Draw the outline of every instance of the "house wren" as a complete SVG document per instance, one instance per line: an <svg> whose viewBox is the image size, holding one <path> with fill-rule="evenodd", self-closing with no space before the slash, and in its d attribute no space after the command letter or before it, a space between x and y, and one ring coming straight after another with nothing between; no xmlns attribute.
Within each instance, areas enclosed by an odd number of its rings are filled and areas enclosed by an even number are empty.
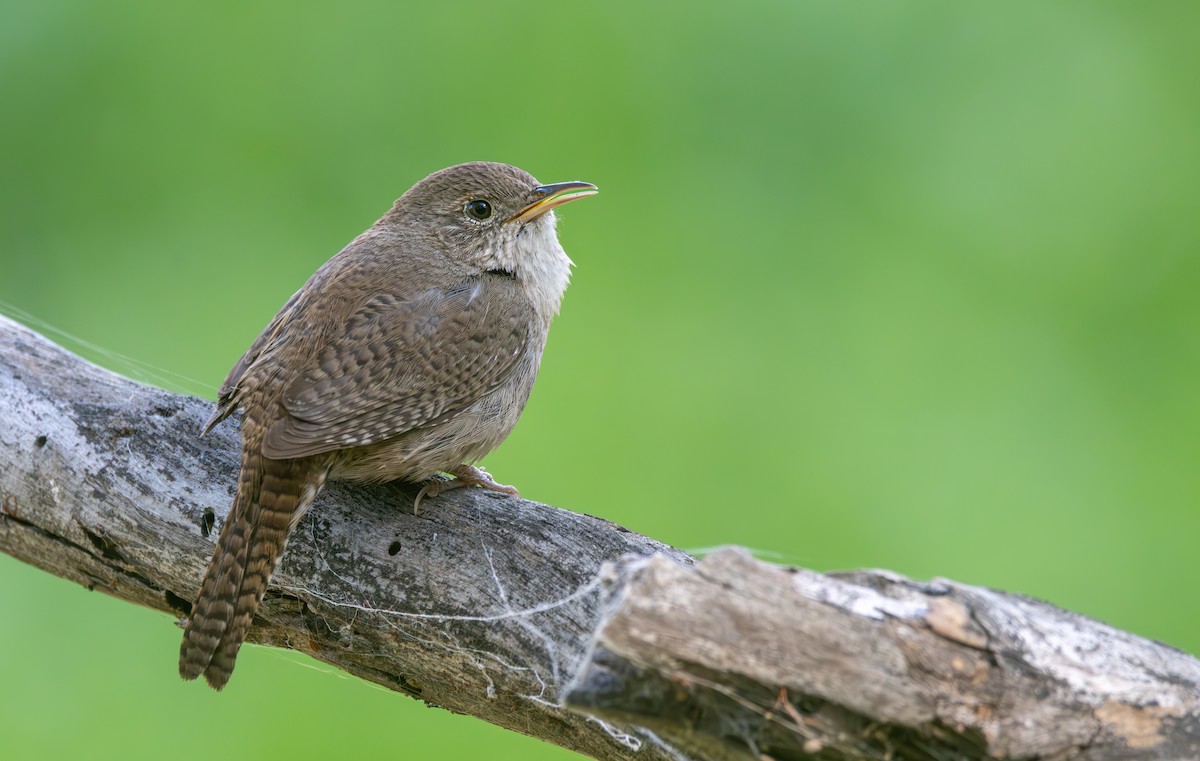
<svg viewBox="0 0 1200 761"><path fill-rule="evenodd" d="M416 499L470 484L514 495L517 491L471 465L502 442L516 424L533 386L549 329L567 285L571 263L557 239L553 208L597 192L595 185L575 181L541 186L530 174L508 165L479 162L451 167L430 175L407 191L383 217L322 266L284 306L234 366L220 389L218 404L205 432L240 407L244 412L242 460L237 492L185 629L180 654L180 675L187 680L203 675L212 688L223 688L290 533L329 477L368 482L397 480L427 482ZM452 474L455 480L436 479L438 473Z"/></svg>

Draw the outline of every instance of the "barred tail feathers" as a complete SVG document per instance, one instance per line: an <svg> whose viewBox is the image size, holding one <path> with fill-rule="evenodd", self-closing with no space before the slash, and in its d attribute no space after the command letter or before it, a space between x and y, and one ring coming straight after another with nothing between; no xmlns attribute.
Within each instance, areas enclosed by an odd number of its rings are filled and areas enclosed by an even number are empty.
<svg viewBox="0 0 1200 761"><path fill-rule="evenodd" d="M233 671L237 655L265 594L269 579L283 553L291 529L309 506L323 484L325 467L316 468L311 460L270 460L257 455L243 456L243 469L233 507L222 531L183 637L179 663L180 675L185 679L194 679L203 674L209 685L218 691L227 683Z"/></svg>

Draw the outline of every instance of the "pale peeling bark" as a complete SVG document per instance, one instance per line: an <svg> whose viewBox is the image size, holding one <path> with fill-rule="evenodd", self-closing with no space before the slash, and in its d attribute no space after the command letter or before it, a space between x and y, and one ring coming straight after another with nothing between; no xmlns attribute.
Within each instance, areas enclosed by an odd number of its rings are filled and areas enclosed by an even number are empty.
<svg viewBox="0 0 1200 761"><path fill-rule="evenodd" d="M1200 663L1188 656L1037 601L946 581L921 584L879 571L832 576L764 564L732 549L702 561L598 518L476 490L447 493L413 516L411 487L350 488L334 485L299 525L250 639L300 651L393 690L603 759L881 758L1200 759ZM224 424L202 441L196 436L211 404L138 384L86 363L19 325L0 317L0 549L57 575L178 617L186 615L232 497L239 447L236 424Z"/></svg>
<svg viewBox="0 0 1200 761"><path fill-rule="evenodd" d="M565 704L613 722L645 727L692 757L719 759L800 758L841 759L1200 759L1200 662L1183 653L1033 599L944 580L920 583L881 570L829 575L765 564L738 550L728 548L689 568L659 556L625 561L612 585L617 598L597 633L589 660L563 695Z"/></svg>

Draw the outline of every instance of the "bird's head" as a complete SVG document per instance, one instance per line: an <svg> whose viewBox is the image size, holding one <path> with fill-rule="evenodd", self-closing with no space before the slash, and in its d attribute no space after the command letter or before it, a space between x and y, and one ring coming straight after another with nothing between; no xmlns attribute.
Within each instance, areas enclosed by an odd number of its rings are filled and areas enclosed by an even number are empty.
<svg viewBox="0 0 1200 761"><path fill-rule="evenodd" d="M471 162L439 170L419 182L397 200L385 220L427 241L446 256L484 272L505 273L517 278L529 293L535 307L549 315L556 313L569 277L571 263L557 239L554 209L567 203L597 193L596 185L577 181L543 184L521 169L501 163Z"/></svg>

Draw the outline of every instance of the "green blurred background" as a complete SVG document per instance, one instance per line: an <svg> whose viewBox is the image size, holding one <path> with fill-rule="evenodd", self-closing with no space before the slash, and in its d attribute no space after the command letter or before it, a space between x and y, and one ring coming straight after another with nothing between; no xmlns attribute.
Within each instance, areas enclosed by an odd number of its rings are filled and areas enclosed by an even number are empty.
<svg viewBox="0 0 1200 761"><path fill-rule="evenodd" d="M425 173L468 159L510 161L546 181L589 179L602 193L561 213L560 235L578 265L523 423L486 465L531 498L601 516L686 549L741 543L780 561L822 569L875 566L922 578L938 575L1035 595L1195 653L1200 651L1197 583L1200 481L1200 214L1200 5L1193 3L737 3L355 3L320 9L306 4L47 1L0 6L0 310L24 312L105 350L74 349L121 372L210 398L227 369L290 293ZM216 747L244 756L571 758L571 753L385 692L291 653L249 647L223 695L175 676L179 632L167 616L118 603L0 556L0 728L4 758L208 759Z"/></svg>

